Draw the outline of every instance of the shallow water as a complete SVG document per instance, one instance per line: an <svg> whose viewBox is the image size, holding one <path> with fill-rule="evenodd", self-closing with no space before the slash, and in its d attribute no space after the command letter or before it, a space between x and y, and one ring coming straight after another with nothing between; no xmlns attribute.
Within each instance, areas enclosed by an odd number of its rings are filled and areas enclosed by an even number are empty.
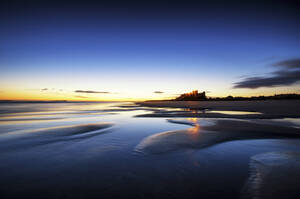
<svg viewBox="0 0 300 199"><path fill-rule="evenodd" d="M293 183L293 195L283 188L278 194L287 198L298 195L299 174L289 179L287 169L299 159L300 143L298 132L300 123L298 119L265 120L202 119L196 118L173 118L169 120L165 118L146 118L133 116L151 113L153 109L138 107L130 103L69 103L25 104L0 104L0 198L242 198L257 198L269 196L270 192L268 186L280 186L270 180L283 180L286 184ZM270 175L268 169L272 171L273 165L268 165L267 169L255 169L258 163L252 161L268 162L275 154L282 154L283 158L277 158L276 161L282 163L275 171L281 175ZM257 184L257 171L264 174L261 178L264 182L265 187ZM299 167L292 167L294 173L300 173ZM289 156L288 162L285 154L297 154ZM155 111L165 111L161 107ZM271 176L265 176L264 172Z"/></svg>
<svg viewBox="0 0 300 199"><path fill-rule="evenodd" d="M231 115L246 115L259 114L263 114L259 112L255 112L241 111L205 111L208 113L217 113Z"/></svg>

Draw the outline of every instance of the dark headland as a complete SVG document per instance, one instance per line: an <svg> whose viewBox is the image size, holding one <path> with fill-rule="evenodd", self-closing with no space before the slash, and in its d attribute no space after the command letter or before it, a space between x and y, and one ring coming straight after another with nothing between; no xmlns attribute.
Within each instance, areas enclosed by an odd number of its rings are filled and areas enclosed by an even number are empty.
<svg viewBox="0 0 300 199"><path fill-rule="evenodd" d="M136 103L139 105L149 107L179 108L183 111L173 110L162 112L155 112L151 114L142 115L148 117L189 117L212 118L227 118L250 119L266 119L289 118L300 118L300 94L282 94L270 96L235 97L230 96L224 97L207 97L205 92L198 93L198 91L195 91L183 94L172 100L152 100ZM228 113L225 111L237 111L245 112L245 114ZM216 112L218 111L224 111L226 112Z"/></svg>
<svg viewBox="0 0 300 199"><path fill-rule="evenodd" d="M240 96L234 97L230 95L229 95L226 97L207 97L205 91L199 93L198 90L194 90L193 92L187 93L182 94L178 97L173 100L176 101L241 101L260 100L289 100L296 99L300 100L300 94L294 94L296 93L288 94L276 94L272 96L260 96L242 97Z"/></svg>

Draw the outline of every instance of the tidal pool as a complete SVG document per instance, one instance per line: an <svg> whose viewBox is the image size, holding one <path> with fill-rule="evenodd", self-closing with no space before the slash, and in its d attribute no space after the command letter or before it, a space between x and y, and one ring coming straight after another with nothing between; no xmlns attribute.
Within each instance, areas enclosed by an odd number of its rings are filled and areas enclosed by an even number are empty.
<svg viewBox="0 0 300 199"><path fill-rule="evenodd" d="M278 183L282 180L286 183L293 183L292 189L276 189L277 196L300 196L299 178L300 168L293 166L291 170L286 169L295 163L299 164L300 142L299 119L291 119L261 120L206 118L148 118L134 116L152 113L154 111L164 111L163 109L147 108L136 106L131 103L58 103L14 104L0 104L0 198L9 198L223 198L261 198L272 195L271 186L280 187ZM291 175L291 171L297 174L289 181L286 175ZM277 172L269 174L268 169ZM259 184L258 180L263 181L264 185Z"/></svg>
<svg viewBox="0 0 300 199"><path fill-rule="evenodd" d="M214 110L216 111L210 110L212 111L206 111L206 113L217 113L231 115L248 115L259 114L263 114L259 112L240 111L220 111Z"/></svg>

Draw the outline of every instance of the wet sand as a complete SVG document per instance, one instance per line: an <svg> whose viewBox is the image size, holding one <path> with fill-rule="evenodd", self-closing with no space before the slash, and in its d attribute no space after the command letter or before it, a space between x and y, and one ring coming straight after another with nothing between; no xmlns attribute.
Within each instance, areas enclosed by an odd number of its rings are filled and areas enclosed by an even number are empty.
<svg viewBox="0 0 300 199"><path fill-rule="evenodd" d="M256 155L251 157L249 166L250 170L250 175L242 191L242 199L249 199L253 198L262 199L270 199L293 198L299 198L299 188L298 184L300 180L300 175L299 171L300 163L300 152L270 152Z"/></svg>
<svg viewBox="0 0 300 199"><path fill-rule="evenodd" d="M300 138L300 129L298 128L276 123L270 123L262 121L225 119L211 119L207 121L198 120L194 118L190 119L182 119L178 120L169 119L168 122L194 126L191 128L180 130L163 132L152 135L142 140L135 149L138 152L149 154L157 154L164 153L187 148L192 148L199 149L225 142L237 140L258 139L275 138L273 139L282 138Z"/></svg>
<svg viewBox="0 0 300 199"><path fill-rule="evenodd" d="M139 102L135 104L145 107L150 107L181 108L183 111L163 111L165 112L158 111L148 114L141 115L138 117L188 117L211 118L223 118L258 119L265 119L288 118L300 118L300 100L266 100L262 101L151 101ZM255 113L235 114L227 114L221 111L234 111L253 112ZM216 112L214 111L220 111L220 113ZM208 112L211 110L213 112Z"/></svg>
<svg viewBox="0 0 300 199"><path fill-rule="evenodd" d="M230 199L247 198L272 198L273 193L280 198L299 198L299 183L300 119L296 118L272 119L243 119L221 118L233 116L244 117L257 116L266 114L253 110L236 112L232 110L220 112L216 109L204 110L205 114L221 115L219 118L198 118L203 112L200 108L195 109L144 107L130 103L68 103L56 104L9 104L0 106L0 198L14 199L25 198L39 199L68 198L179 198L195 199L202 198ZM145 117L140 116L149 114L160 115L167 118ZM184 117L175 118L180 114L191 114L197 116L188 118ZM170 114L172 118L165 117Z"/></svg>
<svg viewBox="0 0 300 199"><path fill-rule="evenodd" d="M66 142L71 140L87 138L99 135L105 133L109 132L109 128L114 125L111 123L92 123L88 124L83 124L62 126L45 128L35 129L34 130L30 129L13 131L5 133L1 133L0 140L0 148L1 152L6 151L14 150L18 148L34 147L40 145L44 145L57 142L62 141Z"/></svg>

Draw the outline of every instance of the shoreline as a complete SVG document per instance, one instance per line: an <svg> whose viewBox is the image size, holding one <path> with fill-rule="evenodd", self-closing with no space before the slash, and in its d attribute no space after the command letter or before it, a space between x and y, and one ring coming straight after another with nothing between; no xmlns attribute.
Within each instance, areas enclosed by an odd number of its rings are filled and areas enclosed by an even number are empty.
<svg viewBox="0 0 300 199"><path fill-rule="evenodd" d="M275 100L253 101L162 101L156 100L158 101L153 101L137 102L136 104L143 107L168 108L179 108L184 110L180 111L174 111L170 110L162 111L155 111L151 114L147 114L136 116L139 117L187 117L210 118L225 118L248 119L269 119L292 118L300 118L300 100ZM211 111L226 111L257 112L260 114L235 114L213 113L208 112Z"/></svg>

